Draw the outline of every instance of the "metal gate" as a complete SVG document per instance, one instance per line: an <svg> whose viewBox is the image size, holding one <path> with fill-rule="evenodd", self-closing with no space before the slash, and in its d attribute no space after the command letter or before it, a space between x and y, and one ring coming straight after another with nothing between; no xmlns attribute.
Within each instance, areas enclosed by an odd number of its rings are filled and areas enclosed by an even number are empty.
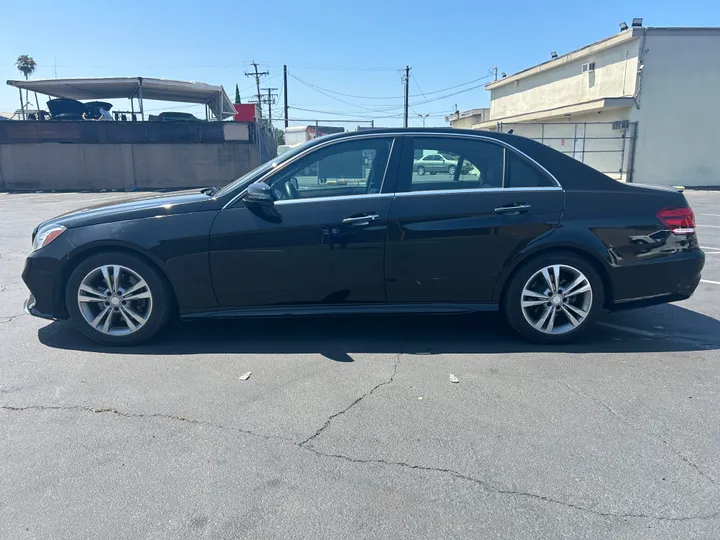
<svg viewBox="0 0 720 540"><path fill-rule="evenodd" d="M512 123L498 123L497 129L501 132L517 134L538 141L578 160L617 180L632 182L635 143L637 136L637 122L622 120L613 122L604 122Z"/></svg>

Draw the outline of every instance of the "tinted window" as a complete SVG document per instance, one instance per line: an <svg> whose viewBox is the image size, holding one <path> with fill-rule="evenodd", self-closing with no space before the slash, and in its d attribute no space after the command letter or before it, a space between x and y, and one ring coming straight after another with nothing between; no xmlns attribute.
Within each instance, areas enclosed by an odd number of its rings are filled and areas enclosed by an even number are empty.
<svg viewBox="0 0 720 540"><path fill-rule="evenodd" d="M317 150L294 163L267 181L273 187L273 193L278 200L299 199L379 193L383 179L393 140L389 138L374 138L339 143Z"/></svg>
<svg viewBox="0 0 720 540"><path fill-rule="evenodd" d="M557 185L547 175L536 166L525 159L512 152L508 152L508 166L506 183L506 187L549 187Z"/></svg>
<svg viewBox="0 0 720 540"><path fill-rule="evenodd" d="M409 185L406 179L399 188L408 191L482 189L502 187L503 163L503 148L493 143L484 141L458 138L415 137L413 141L413 155L424 154L435 162L431 171L425 167L426 160L413 159L412 173Z"/></svg>

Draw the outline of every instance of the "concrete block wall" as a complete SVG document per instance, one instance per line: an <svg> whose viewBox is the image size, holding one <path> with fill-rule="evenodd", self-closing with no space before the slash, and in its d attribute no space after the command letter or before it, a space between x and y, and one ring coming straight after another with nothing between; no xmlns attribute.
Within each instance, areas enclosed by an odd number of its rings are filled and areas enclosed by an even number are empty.
<svg viewBox="0 0 720 540"><path fill-rule="evenodd" d="M211 185L223 185L243 175L260 164L257 146L246 141L204 144L186 143L128 144L70 144L49 142L29 144L0 144L0 189L5 191L24 190L75 190L183 188Z"/></svg>

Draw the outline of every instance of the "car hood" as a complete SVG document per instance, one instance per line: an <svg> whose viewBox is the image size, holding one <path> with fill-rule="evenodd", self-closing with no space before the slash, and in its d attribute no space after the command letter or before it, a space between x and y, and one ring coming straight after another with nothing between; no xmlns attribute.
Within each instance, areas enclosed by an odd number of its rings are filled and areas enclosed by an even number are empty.
<svg viewBox="0 0 720 540"><path fill-rule="evenodd" d="M100 204L79 209L56 217L41 224L56 223L68 228L151 217L196 212L209 200L209 196L197 190L191 190L137 198L131 198Z"/></svg>

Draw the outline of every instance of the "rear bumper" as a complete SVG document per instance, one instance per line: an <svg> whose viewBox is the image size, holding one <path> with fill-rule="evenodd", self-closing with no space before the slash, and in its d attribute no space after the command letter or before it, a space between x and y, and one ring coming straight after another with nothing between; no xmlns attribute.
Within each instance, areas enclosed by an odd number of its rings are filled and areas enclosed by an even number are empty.
<svg viewBox="0 0 720 540"><path fill-rule="evenodd" d="M671 260L665 259L655 262L651 262L625 267L612 268L610 272L613 290L613 300L610 309L615 310L647 306L687 299L692 295L700 282L702 270L704 266L705 255L699 248L688 252L673 254Z"/></svg>

